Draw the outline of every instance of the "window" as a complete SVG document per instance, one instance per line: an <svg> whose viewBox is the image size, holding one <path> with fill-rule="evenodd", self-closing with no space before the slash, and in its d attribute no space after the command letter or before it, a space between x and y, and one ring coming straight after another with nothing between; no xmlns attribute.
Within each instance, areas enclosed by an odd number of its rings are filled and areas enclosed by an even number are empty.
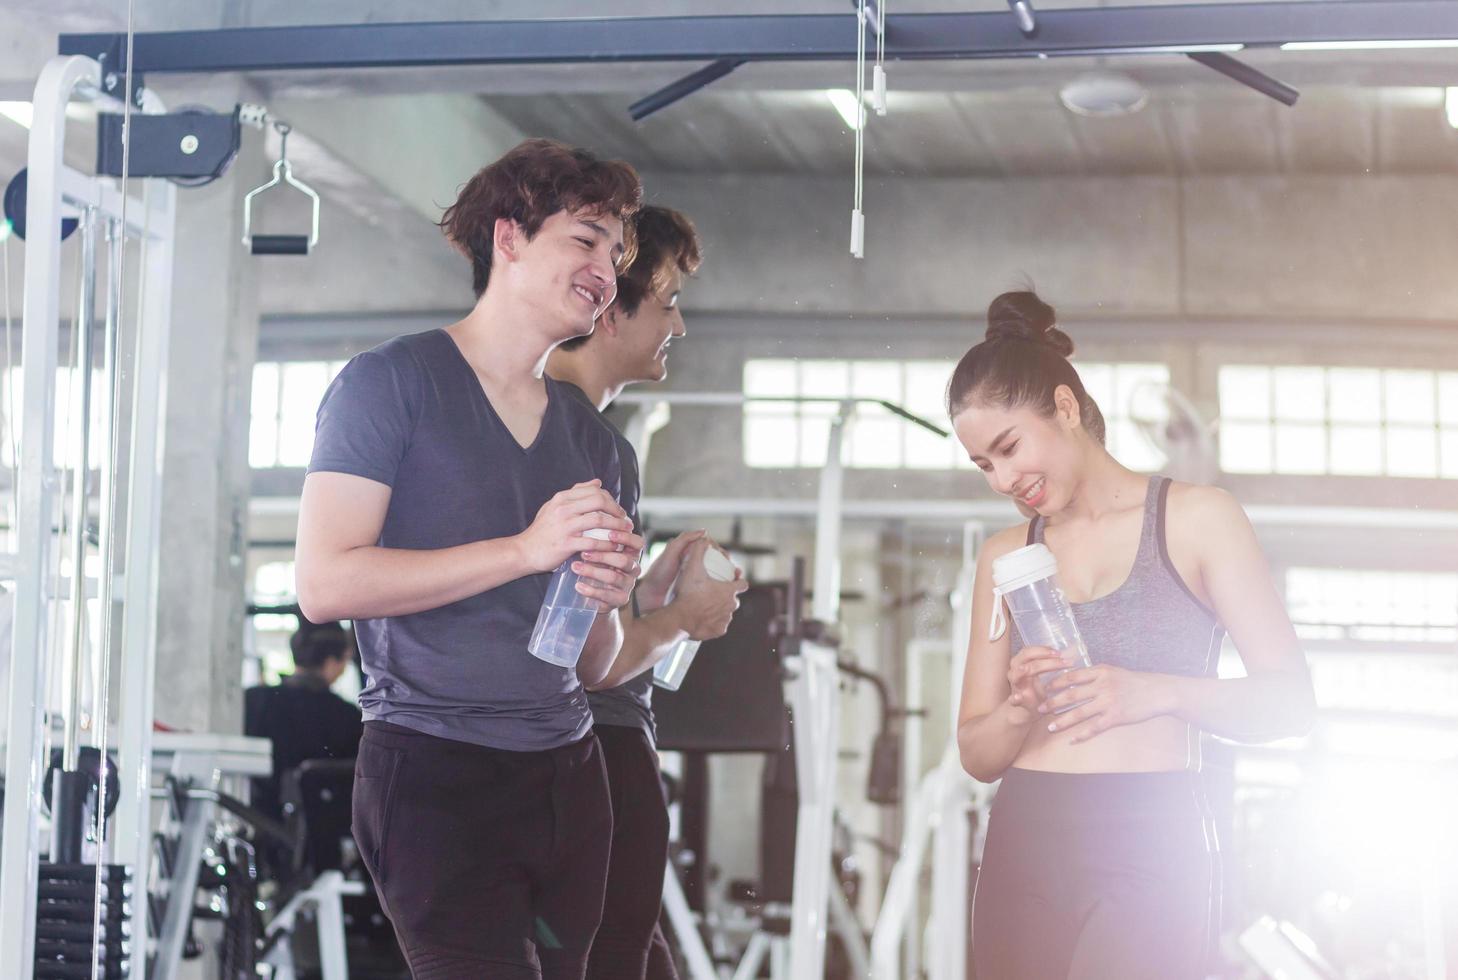
<svg viewBox="0 0 1458 980"><path fill-rule="evenodd" d="M289 640L299 625L299 619L291 613L260 613L251 617L252 639L251 652L258 662L258 682L277 685L282 677L296 671ZM253 581L253 604L260 606L288 606L296 603L295 564L292 560L264 562L255 569ZM350 667L330 687L335 693L352 703L356 701L362 685L361 673ZM343 626L352 627L352 622L343 621Z"/></svg>
<svg viewBox="0 0 1458 980"><path fill-rule="evenodd" d="M743 459L746 466L757 468L823 467L830 427L839 407L834 401L819 402L776 399L864 397L882 399L945 427L944 393L955 364L951 361L776 359L747 361L744 368L743 393L759 400L746 403L743 410ZM1168 384L1168 366L1155 363L1082 363L1076 366L1086 388L1105 414L1109 450L1126 465L1149 472L1163 466L1164 458L1142 435L1134 418L1162 421L1163 401L1149 384ZM842 461L849 467L869 469L969 469L973 467L955 437L940 437L874 404L860 404L843 448Z"/></svg>
<svg viewBox="0 0 1458 980"><path fill-rule="evenodd" d="M1219 371L1221 467L1229 473L1458 478L1458 372L1340 367L1225 365Z"/></svg>
<svg viewBox="0 0 1458 980"><path fill-rule="evenodd" d="M1458 719L1458 661L1449 654L1458 638L1458 574L1379 570L1297 567L1286 570L1286 606L1301 638L1318 641L1307 657L1319 706L1327 710Z"/></svg>
<svg viewBox="0 0 1458 980"><path fill-rule="evenodd" d="M1458 574L1296 567L1286 572L1286 605L1300 636L1312 639L1458 643Z"/></svg>
<svg viewBox="0 0 1458 980"><path fill-rule="evenodd" d="M1404 654L1386 653L1365 655L1349 652L1312 654L1308 659L1319 706L1325 710L1379 713L1393 715L1419 715L1432 718L1458 719L1458 666L1451 657L1420 653Z"/></svg>
<svg viewBox="0 0 1458 980"><path fill-rule="evenodd" d="M317 409L327 387L344 365L345 361L292 361L288 362L259 362L254 366L251 407L249 458L252 468L307 467L312 450Z"/></svg>
<svg viewBox="0 0 1458 980"><path fill-rule="evenodd" d="M80 440L78 404L79 391L72 386L76 371L68 366L57 367L56 398L53 431L53 466L71 466L79 453ZM14 450L17 445L15 438L23 422L23 367L11 367L0 394L4 429L0 431L0 458L6 468L17 466ZM108 409L103 372L93 368L91 375L90 428L88 462L91 468L99 467L103 452L107 451L103 426Z"/></svg>
<svg viewBox="0 0 1458 980"><path fill-rule="evenodd" d="M261 613L251 617L254 634L254 654L259 658L261 675L264 683L275 684L282 675L293 673L294 667L288 640L299 624L294 615L274 613ZM260 565L254 573L253 590L253 603L260 606L281 606L295 603L294 561L272 561Z"/></svg>

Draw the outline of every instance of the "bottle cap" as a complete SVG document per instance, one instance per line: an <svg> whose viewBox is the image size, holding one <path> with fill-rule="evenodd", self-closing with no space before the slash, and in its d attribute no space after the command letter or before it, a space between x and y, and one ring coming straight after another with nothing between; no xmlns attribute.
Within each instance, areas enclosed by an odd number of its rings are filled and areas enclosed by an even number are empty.
<svg viewBox="0 0 1458 980"><path fill-rule="evenodd" d="M705 570L709 577L717 581L723 582L732 581L738 572L737 566L717 548L710 546L705 551L703 561Z"/></svg>
<svg viewBox="0 0 1458 980"><path fill-rule="evenodd" d="M994 586L1001 593L1006 593L1036 581L1048 578L1057 573L1057 562L1051 551L1043 543L1035 543L1008 553L994 560L992 567Z"/></svg>
<svg viewBox="0 0 1458 980"><path fill-rule="evenodd" d="M992 568L995 604L989 627L989 641L999 640L1007 628L1003 596L1027 585L1050 578L1057 573L1057 562L1051 551L1043 543L1035 543L1013 551L994 560Z"/></svg>

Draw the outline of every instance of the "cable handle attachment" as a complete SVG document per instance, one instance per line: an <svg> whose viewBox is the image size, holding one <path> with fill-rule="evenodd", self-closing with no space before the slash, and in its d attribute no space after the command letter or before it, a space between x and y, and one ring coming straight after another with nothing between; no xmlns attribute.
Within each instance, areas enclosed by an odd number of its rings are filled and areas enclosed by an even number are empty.
<svg viewBox="0 0 1458 980"><path fill-rule="evenodd" d="M273 179L248 192L244 197L243 230L242 243L249 247L252 254L298 254L307 255L318 242L321 204L320 197L309 185L294 177L287 155L287 139L293 128L286 121L274 120L273 127L280 137L280 155L273 167ZM253 235L251 226L252 206L258 195L282 183L308 196L311 202L311 229L309 235Z"/></svg>

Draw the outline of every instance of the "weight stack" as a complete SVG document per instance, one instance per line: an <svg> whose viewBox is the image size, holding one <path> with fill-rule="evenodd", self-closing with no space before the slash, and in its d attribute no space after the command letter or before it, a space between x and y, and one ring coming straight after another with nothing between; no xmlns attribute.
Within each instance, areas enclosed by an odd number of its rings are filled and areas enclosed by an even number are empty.
<svg viewBox="0 0 1458 980"><path fill-rule="evenodd" d="M98 869L96 865L41 863L39 874L35 977L39 980L64 980L68 978L92 979L93 946L100 944L100 977L106 980L122 980L129 976L132 910L132 886L130 869L120 865L104 865L100 867L101 887L100 932L96 930L95 906Z"/></svg>

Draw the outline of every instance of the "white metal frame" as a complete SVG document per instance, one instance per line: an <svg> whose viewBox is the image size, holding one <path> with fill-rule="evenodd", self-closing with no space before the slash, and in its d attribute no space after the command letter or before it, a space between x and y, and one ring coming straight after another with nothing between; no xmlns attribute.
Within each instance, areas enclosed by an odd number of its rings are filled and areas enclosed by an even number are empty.
<svg viewBox="0 0 1458 980"><path fill-rule="evenodd" d="M290 942L291 934L296 928L299 914L309 907L314 906L322 980L349 980L342 900L345 895L357 896L365 894L364 882L345 880L340 870L329 870L320 874L308 889L295 895L265 929L267 936L284 933L261 962L273 968L272 980L297 980Z"/></svg>
<svg viewBox="0 0 1458 980"><path fill-rule="evenodd" d="M807 640L801 642L798 655L787 659L788 697L794 720L793 732L796 755L798 805L789 948L789 977L823 977L829 901L836 772L840 743L840 696L836 649ZM826 464L821 474L815 548L813 618L830 626L839 620L840 607L843 471L840 452L845 430L852 417L854 402L845 402L831 425Z"/></svg>
<svg viewBox="0 0 1458 980"><path fill-rule="evenodd" d="M823 975L826 933L833 923L845 940L857 977L867 977L869 959L859 924L842 896L835 896L831 869L837 764L840 742L840 696L837 650L831 645L802 640L797 655L785 659L787 700L793 714L798 800L790 934L787 942L772 941L768 934L756 933L740 964L741 973L752 964L755 970L765 955L782 968L775 976L816 977ZM855 413L856 399L843 400L832 423L817 495L812 617L832 627L840 616L841 548L844 473L840 455L845 432ZM640 408L626 428L639 458L640 479L647 460L649 439L667 418L662 409L666 404L719 405L743 404L745 396L732 393L661 393L619 398ZM697 977L712 967L677 888L676 873L671 861L667 870L670 921Z"/></svg>
<svg viewBox="0 0 1458 980"><path fill-rule="evenodd" d="M974 781L962 768L954 728L949 735L939 765L926 775L909 798L899 856L891 874L871 940L872 975L880 980L919 976L917 962L920 958L927 980L966 980L971 913L968 884L972 862L980 856L981 835L995 786ZM953 617L952 670L949 692L952 719L957 715L965 663L961 651L968 649L974 577L984 529L980 521L964 524L962 568L951 600ZM919 878L929 853L937 855L932 865L931 901L925 935L917 937ZM978 834L973 835L968 817L976 810L983 815ZM923 946L911 952L919 938Z"/></svg>
<svg viewBox="0 0 1458 980"><path fill-rule="evenodd" d="M121 222L125 190L114 180L86 176L63 165L66 106L74 97L118 106L101 92L101 67L87 57L52 58L37 79L28 153L27 237L22 345L24 434L19 468L15 614L6 754L7 789L0 856L0 977L28 980L33 976L38 863L41 856L40 819L44 771L45 670L48 648L50 587L58 555L50 532L60 486L53 455L59 312L61 218L69 209L90 208L103 220ZM133 399L127 508L119 523L126 527L127 559L117 596L124 605L116 742L122 785L110 848L113 861L132 866L135 882L146 882L149 855L152 703L155 655L158 549L166 368L170 322L174 188L161 181L152 188L146 202L127 200L125 236L146 241L134 377L147 383L145 397ZM143 976L147 943L133 942L132 976ZM164 111L155 94L143 93L142 111Z"/></svg>

